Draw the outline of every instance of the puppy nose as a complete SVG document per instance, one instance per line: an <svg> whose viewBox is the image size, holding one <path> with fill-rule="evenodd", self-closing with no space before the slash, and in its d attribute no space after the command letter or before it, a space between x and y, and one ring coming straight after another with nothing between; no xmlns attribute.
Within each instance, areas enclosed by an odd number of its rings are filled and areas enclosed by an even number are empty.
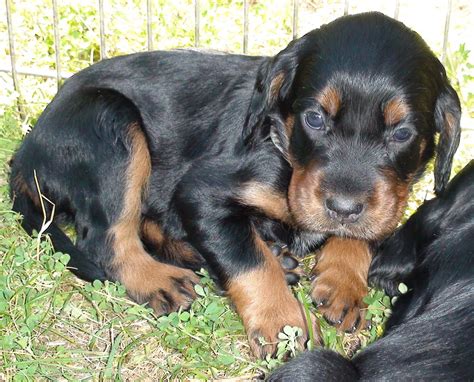
<svg viewBox="0 0 474 382"><path fill-rule="evenodd" d="M325 204L328 215L332 218L342 223L353 223L357 221L360 217L364 208L364 204L350 197L346 196L334 196L326 199Z"/></svg>

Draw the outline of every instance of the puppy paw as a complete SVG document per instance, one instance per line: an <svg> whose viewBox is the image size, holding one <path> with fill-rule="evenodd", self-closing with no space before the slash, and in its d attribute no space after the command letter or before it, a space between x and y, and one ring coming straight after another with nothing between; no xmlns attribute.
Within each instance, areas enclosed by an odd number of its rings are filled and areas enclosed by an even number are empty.
<svg viewBox="0 0 474 382"><path fill-rule="evenodd" d="M343 275L333 275L329 273L322 273L313 280L312 285L311 296L313 301L327 322L334 326L339 330L351 333L366 326L365 317L365 309L367 306L363 300L367 293L367 287L362 283L357 284L344 282Z"/></svg>
<svg viewBox="0 0 474 382"><path fill-rule="evenodd" d="M265 263L256 268L248 270L229 280L227 286L227 292L242 320L248 337L251 350L258 358L264 358L268 355L274 356L278 343L278 335L285 326L300 327L304 334L297 339L299 348L303 349L310 336L310 329L314 335L315 343L321 343L319 327L314 314L307 319L305 310L292 293L286 284L285 275L279 263L268 247L261 247L265 255Z"/></svg>
<svg viewBox="0 0 474 382"><path fill-rule="evenodd" d="M293 285L297 284L300 280L304 273L302 268L300 266L299 262L293 254L289 251L287 246L276 243L270 243L269 247L272 252L278 259L282 268L285 273L285 278L288 285Z"/></svg>
<svg viewBox="0 0 474 382"><path fill-rule="evenodd" d="M199 277L193 272L189 270L157 262L153 262L151 268L154 268L156 273L151 272L152 269L140 280L136 280L133 286L129 283L129 287L127 291L131 298L140 304L145 303L153 309L156 315L160 316L169 314L180 309L189 309L192 303L197 296L194 287L199 281Z"/></svg>
<svg viewBox="0 0 474 382"><path fill-rule="evenodd" d="M398 230L390 237L385 240L377 249L377 253L374 257L369 268L368 279L370 285L384 290L388 295L393 296L401 294L398 287L401 282L407 282L409 279L415 267L417 257L416 252L416 240L412 237L413 233L411 230L402 228Z"/></svg>
<svg viewBox="0 0 474 382"><path fill-rule="evenodd" d="M348 332L354 332L365 325L365 311L366 305L363 300L367 293L367 274L371 259L371 253L368 243L360 240L345 238L331 237L321 251L317 262L312 271L313 278L311 297L327 321L335 326L340 330Z"/></svg>
<svg viewBox="0 0 474 382"><path fill-rule="evenodd" d="M199 278L191 271L184 270L186 274L181 275L177 277L171 277L164 285L149 296L145 298L149 305L158 316L165 315L178 310L181 308L185 310L189 309L191 305L197 296L194 287L199 281Z"/></svg>
<svg viewBox="0 0 474 382"><path fill-rule="evenodd" d="M244 322L248 336L250 346L254 355L262 359L266 358L268 355L275 356L279 340L278 336L283 330L285 326L298 327L302 329L303 333L297 340L298 349L303 350L310 338L309 331L310 326L317 345L321 345L321 336L319 326L314 315L310 315L310 323L307 322L304 310L297 300L294 298L284 306L265 307L267 309L256 312Z"/></svg>

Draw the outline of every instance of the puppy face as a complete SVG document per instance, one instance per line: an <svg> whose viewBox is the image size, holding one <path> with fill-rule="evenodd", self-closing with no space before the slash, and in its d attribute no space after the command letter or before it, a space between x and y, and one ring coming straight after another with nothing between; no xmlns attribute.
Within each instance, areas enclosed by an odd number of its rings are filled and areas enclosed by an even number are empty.
<svg viewBox="0 0 474 382"><path fill-rule="evenodd" d="M273 63L274 74L266 77L269 82L268 116L270 116L269 134L293 168L288 194L289 206L296 224L306 230L365 239L377 239L391 232L401 218L412 182L419 176L434 153L436 132L440 133L436 179L436 189L441 192L448 176L453 155L458 143L460 110L458 98L448 83L444 69L420 37L400 23L380 14L372 13L341 18L307 35L290 45Z"/></svg>
<svg viewBox="0 0 474 382"><path fill-rule="evenodd" d="M334 76L317 88L303 91L292 104L293 124L290 131L288 151L293 171L288 193L290 208L296 223L306 229L344 236L372 239L385 235L394 229L402 214L412 180L425 163L426 149L433 150L433 134L423 134L424 128L416 123L415 109L406 96L396 89L364 88L362 84L371 78L359 78L360 84L349 81L336 70Z"/></svg>

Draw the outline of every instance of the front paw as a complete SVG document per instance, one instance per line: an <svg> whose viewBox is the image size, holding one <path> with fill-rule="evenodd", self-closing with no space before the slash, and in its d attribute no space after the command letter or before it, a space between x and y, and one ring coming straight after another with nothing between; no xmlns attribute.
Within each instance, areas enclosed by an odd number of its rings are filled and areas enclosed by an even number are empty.
<svg viewBox="0 0 474 382"><path fill-rule="evenodd" d="M255 356L264 359L269 355L275 356L279 341L278 334L283 331L285 326L297 327L302 329L302 335L297 338L297 348L302 351L306 346L310 338L309 330L311 330L316 345L322 345L319 326L314 315L310 314L310 321L308 324L304 309L298 301L294 297L292 302L286 303L284 307L277 302L273 307L266 307L260 311L253 312L252 316L243 324L245 324L251 350Z"/></svg>
<svg viewBox="0 0 474 382"><path fill-rule="evenodd" d="M363 300L367 293L367 274L371 259L371 251L368 243L360 240L345 238L331 237L321 251L312 273L315 278L312 284L312 298L327 321L341 330L348 332L353 332L365 326L365 311L366 305Z"/></svg>
<svg viewBox="0 0 474 382"><path fill-rule="evenodd" d="M403 230L399 231L383 242L377 250L377 254L373 259L369 269L368 278L369 284L373 286L384 290L390 296L395 296L400 294L398 287L401 282L406 282L414 270L416 261L416 251L413 240L409 240Z"/></svg>
<svg viewBox="0 0 474 382"><path fill-rule="evenodd" d="M329 270L316 276L312 283L311 298L327 322L334 326L339 330L347 332L353 332L366 326L365 315L365 310L367 306L363 300L367 293L367 289L366 285L342 274L332 274Z"/></svg>
<svg viewBox="0 0 474 382"><path fill-rule="evenodd" d="M199 277L192 271L164 264L161 265L163 269L161 274L150 275L148 279L142 280L142 286L140 291L128 291L130 296L139 303L145 303L154 310L155 314L160 316L169 314L180 309L188 310L197 296L193 286L199 283Z"/></svg>
<svg viewBox="0 0 474 382"><path fill-rule="evenodd" d="M303 335L296 340L302 350L310 337L311 330L315 344L321 344L321 337L315 315L309 314L309 319L307 319L305 310L292 293L286 284L285 276L280 264L269 249L265 246L265 263L258 267L244 272L229 280L227 286L227 292L242 320L249 339L250 348L255 355L260 358L274 355L277 349L278 342L278 335L285 326L300 327L303 331Z"/></svg>
<svg viewBox="0 0 474 382"><path fill-rule="evenodd" d="M278 259L282 268L285 273L285 278L288 285L294 285L298 283L300 279L304 274L304 272L295 256L289 251L287 246L277 243L269 243L269 247L272 252Z"/></svg>
<svg viewBox="0 0 474 382"><path fill-rule="evenodd" d="M397 263L395 264L388 261L382 256L378 256L373 259L369 272L368 281L371 286L384 290L386 294L392 297L402 294L399 288L400 283L407 281L414 268L414 264L412 263L403 264Z"/></svg>

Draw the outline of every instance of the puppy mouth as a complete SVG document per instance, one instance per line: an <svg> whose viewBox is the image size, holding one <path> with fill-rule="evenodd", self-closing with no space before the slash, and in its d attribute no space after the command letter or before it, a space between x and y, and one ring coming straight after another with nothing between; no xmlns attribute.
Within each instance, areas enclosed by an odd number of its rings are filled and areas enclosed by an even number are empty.
<svg viewBox="0 0 474 382"><path fill-rule="evenodd" d="M354 238L361 238L362 235L365 238L369 235L363 234L363 226L356 223L343 222L333 221L318 223L317 226L318 226L317 231L322 232L326 234L337 236L349 237Z"/></svg>
<svg viewBox="0 0 474 382"><path fill-rule="evenodd" d="M305 211L305 213L292 213L294 222L302 229L307 231L320 233L333 236L344 237L367 240L374 240L379 238L383 233L379 224L373 219L371 219L370 214L366 213L360 219L355 222L351 221L351 219L341 220L334 219L329 217L323 208L319 208L315 211Z"/></svg>

